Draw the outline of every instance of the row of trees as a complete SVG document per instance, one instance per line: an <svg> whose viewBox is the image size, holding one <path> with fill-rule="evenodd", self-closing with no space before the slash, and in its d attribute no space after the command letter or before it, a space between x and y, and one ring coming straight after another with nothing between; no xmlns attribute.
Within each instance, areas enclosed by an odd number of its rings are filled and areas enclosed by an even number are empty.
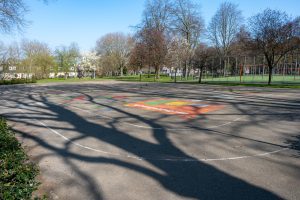
<svg viewBox="0 0 300 200"><path fill-rule="evenodd" d="M173 1L165 0L154 0L152 1L147 1L145 9L143 13L143 18L141 23L135 27L137 31L133 37L125 36L119 33L109 34L99 39L96 46L96 50L101 56L105 63L108 64L107 59L113 57L110 55L115 55L116 60L122 60L122 62L115 65L119 71L119 75L123 75L124 64L126 63L135 71L140 71L141 69L146 67L155 69L156 78L159 78L159 72L161 67L170 63L174 64L178 67L185 66L186 77L188 74L188 68L191 64L191 51L196 48L201 34L204 28L204 24L199 12L198 5L195 4L188 0L177 0ZM114 49L112 52L111 44L115 42L120 44L113 45ZM119 47L124 47L122 53L120 53ZM180 66L175 62L176 60L180 62Z"/></svg>
<svg viewBox="0 0 300 200"><path fill-rule="evenodd" d="M253 16L244 23L242 13L235 4L228 2L222 3L206 28L201 17L199 6L190 0L148 0L144 10L141 23L136 26L136 34L132 37L126 36L120 33L109 34L103 37L97 42L96 49L98 53L102 55L104 66L118 66L113 68L119 75L123 76L124 65L136 70L154 68L156 77L159 78L159 72L162 66L168 66L176 71L180 68L184 73L184 77L187 78L192 68L199 68L199 81L201 78L203 68L207 66L207 59L218 56L221 60L220 64L222 68L226 68L226 58L229 56L253 55L264 56L268 67L269 77L268 83L271 84L272 72L275 65L287 54L300 48L300 17L291 18L284 12L268 9Z"/></svg>
<svg viewBox="0 0 300 200"><path fill-rule="evenodd" d="M244 21L242 14L237 5L229 2L222 3L206 27L201 16L199 5L190 0L147 0L143 13L141 23L135 26L135 34L131 36L121 33L109 33L99 39L93 51L98 56L94 64L102 75L116 75L123 76L129 70L136 72L154 69L157 80L162 67L167 66L177 73L178 70L183 71L183 76L187 79L192 69L199 68L199 82L204 68L208 67L208 61L217 56L220 60L218 67L223 69L225 75L228 67L226 60L229 56L255 55L264 57L268 66L269 80L270 85L274 66L286 55L300 48L300 17L292 18L285 13L277 10L266 9ZM19 47L22 51L9 47L5 48L6 54L15 54L14 61L11 56L2 56L1 64L18 62L22 61L22 65L41 72L41 74L46 74L47 66L53 65L66 72L69 67L78 64L79 48L73 44L68 47L57 48L53 54L46 44L34 41L27 41ZM0 12L0 26L2 33L25 25L23 17L26 9L22 0L4 0L0 2L0 6L5 12ZM0 52L5 52L2 44ZM8 15L9 11L13 14Z"/></svg>
<svg viewBox="0 0 300 200"><path fill-rule="evenodd" d="M59 71L64 72L69 72L69 68L72 66L76 66L77 61L80 56L80 52L78 46L74 43L69 46L63 46L59 47L53 52L46 43L41 42L37 41L23 40L20 44L16 43L13 43L7 46L2 43L0 45L0 65L3 71L8 71L10 66L15 68L12 70L17 70L17 72L24 73L34 74L38 78L48 78L50 72L58 73Z"/></svg>

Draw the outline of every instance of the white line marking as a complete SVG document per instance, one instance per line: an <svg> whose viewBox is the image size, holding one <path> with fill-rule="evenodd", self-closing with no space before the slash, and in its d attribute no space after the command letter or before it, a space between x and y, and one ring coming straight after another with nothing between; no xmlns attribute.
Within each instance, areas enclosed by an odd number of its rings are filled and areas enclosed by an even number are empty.
<svg viewBox="0 0 300 200"><path fill-rule="evenodd" d="M170 130L189 130L192 128L159 128L146 126L133 124L134 123L124 122L120 122L122 123L130 125L135 127L147 129L159 130L163 129ZM217 128L231 124L240 120L247 116L241 116L243 117L239 117L233 120L232 121L217 125L206 127L204 128L207 129ZM64 105L84 112L90 113L88 114L95 114L93 115L98 116L109 119L113 119L114 118L104 115L96 114L88 110L85 110L74 106L68 105ZM251 113L253 114L266 109L267 108L262 108L264 109L260 109L255 112ZM273 96L273 94L269 94L268 96ZM201 101L203 100L198 100Z"/></svg>
<svg viewBox="0 0 300 200"><path fill-rule="evenodd" d="M145 129L160 130L164 129L169 130L189 130L192 128L159 128L147 126L139 125L127 122L119 122L122 123L136 127ZM112 119L113 121L114 118L104 115L96 114L88 110L86 110L73 106L72 106L68 104L67 105L63 104L59 104L57 105L61 105L76 109L81 111L86 112L90 114L94 114L95 116L99 116L103 118L110 119ZM217 128L231 124L234 122L236 122L245 117L247 116L243 116L238 118L237 118L233 120L232 121L217 125L206 127L204 128L207 129ZM252 113L252 114L267 109L265 108L263 109L257 110L257 111ZM269 94L265 96L273 96L273 94ZM197 101L203 101L201 100L194 100ZM58 91L62 91L64 90L60 90ZM212 98L211 100L213 100Z"/></svg>
<svg viewBox="0 0 300 200"><path fill-rule="evenodd" d="M159 128L147 126L139 125L127 122L119 122L122 123L127 124L135 127L147 129L159 130L163 129L170 130L189 130L192 128ZM88 110L86 110L76 107L77 106L65 105L68 107L76 109L90 114L95 114L93 115L109 119L113 119L114 118L104 115L96 114ZM237 121L241 119L246 116L241 117L237 118L230 122L227 122L223 124L217 125L206 127L203 129L219 128L217 127L225 126L232 123Z"/></svg>
<svg viewBox="0 0 300 200"><path fill-rule="evenodd" d="M266 156L269 155L277 153L283 151L291 149L289 148L283 148L274 151L257 154L245 156L232 157L222 158L202 158L198 159L194 158L164 158L144 157L134 156L127 154L123 155L121 154L113 153L97 149L86 146L73 141L60 133L57 131L53 129L48 126L43 122L42 121L35 118L31 118L33 119L56 135L73 144L78 147L96 152L104 154L113 156L120 157L130 158L138 160L146 160L144 161L151 160L163 161L182 162L197 162L201 161L205 162L220 161L233 160L249 158ZM26 113L18 106L18 110L22 113L28 117L31 117ZM12 106L7 100L3 100L9 105Z"/></svg>

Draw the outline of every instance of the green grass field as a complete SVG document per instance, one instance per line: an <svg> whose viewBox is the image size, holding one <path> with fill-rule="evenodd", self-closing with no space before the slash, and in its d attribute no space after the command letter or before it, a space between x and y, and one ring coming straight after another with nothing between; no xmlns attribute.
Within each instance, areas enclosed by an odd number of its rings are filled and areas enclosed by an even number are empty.
<svg viewBox="0 0 300 200"><path fill-rule="evenodd" d="M52 83L59 82L82 82L89 81L102 80L106 80L102 78L100 78L92 79L88 77L84 77L86 78L80 78L82 79L76 78L67 78L69 79L59 78L43 79L37 80L37 83L50 83L54 82Z"/></svg>
<svg viewBox="0 0 300 200"><path fill-rule="evenodd" d="M137 82L135 81L140 81L140 77L138 76L124 76L120 77L104 77L100 78L92 79L88 77L79 79L80 78L69 78L67 79L61 78L45 79L37 80L37 83L42 83L61 82L76 82L95 81L100 81L111 80L128 81L132 81ZM159 80L155 80L154 77L154 75L150 75L150 77L149 79L147 75L143 75L141 81L144 82L169 82L173 80L169 77L165 76L162 75L160 79Z"/></svg>
<svg viewBox="0 0 300 200"><path fill-rule="evenodd" d="M300 84L300 76L273 76L272 79L272 83L283 83ZM210 77L205 77L205 75L202 79L203 82L225 82L240 83L240 76L214 78ZM268 82L268 76L242 76L241 81L241 83L259 83L259 84ZM174 78L173 80L170 76L161 75L159 80L154 80L154 75L150 75L149 79L147 75L143 75L141 81L144 82L174 82ZM108 77L104 79L111 79L125 81L140 81L140 77L138 76L125 76L121 77ZM187 80L183 78L177 77L177 82L198 82L198 78L189 77Z"/></svg>
<svg viewBox="0 0 300 200"><path fill-rule="evenodd" d="M202 83L207 84L212 84L232 86L247 86L266 87L289 88L300 88L300 76L282 76L274 75L272 78L272 85L270 86L267 85L268 79L268 75L262 76L256 76L249 75L245 76L242 76L241 81L239 76L227 77L214 78L210 77L202 77ZM38 80L37 83L65 82L78 82L95 81L116 80L120 81L145 82L156 82L169 83L175 81L171 77L164 75L160 75L160 79L156 79L152 73L149 78L148 75L141 75L141 80L139 75L130 76L114 77L106 77L93 79L89 78L73 78L63 79L65 78L46 79ZM181 77L177 77L177 83L196 84L198 83L198 78L194 77L189 77L187 80Z"/></svg>
<svg viewBox="0 0 300 200"><path fill-rule="evenodd" d="M274 75L272 78L272 83L296 83L300 84L300 76L287 76ZM267 83L268 81L268 77L267 75L263 76L258 76L248 75L246 76L242 76L241 78L241 82L250 83ZM240 77L238 76L232 76L234 77L229 77L211 78L212 77L205 78L205 76L202 80L206 82L214 81L219 82L240 82Z"/></svg>

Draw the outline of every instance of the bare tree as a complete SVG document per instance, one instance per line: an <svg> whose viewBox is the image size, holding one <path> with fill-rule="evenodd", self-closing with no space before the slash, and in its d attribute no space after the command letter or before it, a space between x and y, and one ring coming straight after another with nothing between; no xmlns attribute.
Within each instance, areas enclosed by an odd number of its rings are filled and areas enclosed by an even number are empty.
<svg viewBox="0 0 300 200"><path fill-rule="evenodd" d="M147 57L146 47L145 44L138 42L136 42L132 50L131 51L129 61L130 66L135 72L140 70L145 67L148 62Z"/></svg>
<svg viewBox="0 0 300 200"><path fill-rule="evenodd" d="M23 52L23 60L22 64L27 67L26 71L30 73L34 72L38 79L39 78L44 78L48 76L50 71L50 67L53 67L54 63L54 59L51 53L51 51L47 44L45 43L34 40L33 41L23 40L21 44L21 48Z"/></svg>
<svg viewBox="0 0 300 200"><path fill-rule="evenodd" d="M208 37L217 50L220 56L223 58L228 55L231 46L236 37L236 36L240 29L242 22L242 17L241 12L235 4L228 2L223 2L220 7L212 18L210 23L208 27Z"/></svg>
<svg viewBox="0 0 300 200"><path fill-rule="evenodd" d="M6 59L7 49L3 42L1 40L0 42L0 79L2 79L3 78L1 73L5 70L4 69L6 63Z"/></svg>
<svg viewBox="0 0 300 200"><path fill-rule="evenodd" d="M178 69L182 69L189 59L191 54L190 52L191 50L190 45L185 38L179 37L173 37L170 43L169 43L167 59L168 57L168 63L171 67L172 68L170 69L175 68L174 79L175 82L177 82L177 75Z"/></svg>
<svg viewBox="0 0 300 200"><path fill-rule="evenodd" d="M200 34L203 32L204 28L204 22L199 11L200 11L200 9L198 5L194 3L190 0L175 0L171 10L172 12L172 24L170 25L173 29L174 33L183 37L190 47L191 50L195 49L199 42ZM185 78L187 78L188 74L188 68L192 57L192 53L189 59L184 63L185 69Z"/></svg>
<svg viewBox="0 0 300 200"><path fill-rule="evenodd" d="M28 11L27 7L23 0L0 0L0 32L5 33L9 33L14 31L17 30L21 31L28 23L25 18L25 15ZM47 0L43 0L44 4L45 3L49 2Z"/></svg>
<svg viewBox="0 0 300 200"><path fill-rule="evenodd" d="M160 78L159 74L160 72L160 68L164 65L166 61L167 49L167 44L165 36L162 31L158 30L154 28L147 28L142 30L139 34L139 39L144 46L148 63L147 63L149 67L154 67L155 71L155 78L158 79Z"/></svg>
<svg viewBox="0 0 300 200"><path fill-rule="evenodd" d="M42 52L45 52L49 50L48 46L44 43L40 42L36 40L32 40L32 41L24 39L21 44L21 48L24 55L23 54L25 61L24 59L24 64L29 67L28 72L31 73L34 71L33 68L35 64L34 62L34 58L39 54Z"/></svg>
<svg viewBox="0 0 300 200"><path fill-rule="evenodd" d="M114 58L112 57L114 56L108 55L101 55L100 61L100 65L102 70L102 73L106 75L107 76L114 76L119 74L119 71L117 67L117 63L116 63Z"/></svg>
<svg viewBox="0 0 300 200"><path fill-rule="evenodd" d="M146 3L145 10L143 11L143 15L142 24L138 26L141 29L148 28L153 28L159 31L164 32L169 28L170 16L171 1L169 0L147 0Z"/></svg>
<svg viewBox="0 0 300 200"><path fill-rule="evenodd" d="M194 3L190 0L175 0L173 5L172 8L172 14L173 18L172 21L172 25L171 25L174 31L184 38L190 44L192 48L195 48L199 42L199 39L200 35L204 29L204 22L202 18L200 12L200 6Z"/></svg>
<svg viewBox="0 0 300 200"><path fill-rule="evenodd" d="M292 23L293 23L293 32L294 36L299 37L300 37L300 16L299 16L295 18Z"/></svg>
<svg viewBox="0 0 300 200"><path fill-rule="evenodd" d="M123 76L124 69L126 66L129 60L130 52L133 45L133 42L131 37L122 33L110 33L108 34L107 34L101 38L96 42L96 50L98 54L102 56L102 58L108 58L113 59L116 66L119 70L120 77L121 76Z"/></svg>
<svg viewBox="0 0 300 200"><path fill-rule="evenodd" d="M21 29L26 23L24 16L27 13L27 9L23 1L24 0L1 0L0 3L0 31L6 33L12 32L12 31L16 29L21 30Z"/></svg>
<svg viewBox="0 0 300 200"><path fill-rule="evenodd" d="M20 71L19 67L21 63L22 55L22 53L20 47L18 43L15 42L7 46L6 51L3 55L3 66L5 70L8 70L10 66L11 67L16 67L16 70Z"/></svg>
<svg viewBox="0 0 300 200"><path fill-rule="evenodd" d="M160 68L165 62L165 57L167 53L167 48L166 48L168 44L174 36L178 37L182 37L188 44L190 49L193 49L197 46L201 32L203 29L204 24L199 12L199 7L190 0L147 0L145 9L143 13L143 18L142 23L139 27L138 35L142 36L143 43L146 44L148 51L148 57L152 57L156 59L149 59L153 63L148 63L150 70L150 65L155 68L156 74L156 78L160 77L158 73ZM188 67L190 64L192 53L189 58L185 61L184 66L185 66L186 76L188 75ZM163 41L162 46L157 45L155 48L155 43L160 40ZM159 59L162 63L156 63ZM152 49L160 50L156 52ZM154 43L150 44L151 39Z"/></svg>
<svg viewBox="0 0 300 200"><path fill-rule="evenodd" d="M193 63L194 67L199 69L199 75L198 83L201 83L202 81L202 77L204 69L208 64L209 58L213 55L214 51L212 48L207 46L208 45L203 44L199 44L196 49L193 58Z"/></svg>
<svg viewBox="0 0 300 200"><path fill-rule="evenodd" d="M262 12L250 18L249 26L250 28L250 38L248 44L262 53L265 57L268 65L269 71L269 77L268 84L271 84L272 75L273 67L288 53L298 48L299 48L300 39L299 36L299 18L294 19L296 20L291 20L285 12L275 10L267 9Z"/></svg>
<svg viewBox="0 0 300 200"><path fill-rule="evenodd" d="M138 26L138 30L136 35L137 43L142 44L137 47L144 47L143 51L146 55L145 56L148 67L148 78L150 75L150 71L151 67L155 67L155 78L159 78L159 74L160 68L164 63L167 52L167 36L170 32L171 9L172 5L172 0L147 0L145 8L143 14L142 23ZM160 43L161 41L161 47Z"/></svg>

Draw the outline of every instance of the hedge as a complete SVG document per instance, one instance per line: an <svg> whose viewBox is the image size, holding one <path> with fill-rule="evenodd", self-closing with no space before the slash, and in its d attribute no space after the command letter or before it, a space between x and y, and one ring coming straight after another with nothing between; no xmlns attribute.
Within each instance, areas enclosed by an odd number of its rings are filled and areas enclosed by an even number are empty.
<svg viewBox="0 0 300 200"><path fill-rule="evenodd" d="M19 84L34 83L38 82L35 80L37 79L13 79L11 80L0 80L0 85L6 85Z"/></svg>

